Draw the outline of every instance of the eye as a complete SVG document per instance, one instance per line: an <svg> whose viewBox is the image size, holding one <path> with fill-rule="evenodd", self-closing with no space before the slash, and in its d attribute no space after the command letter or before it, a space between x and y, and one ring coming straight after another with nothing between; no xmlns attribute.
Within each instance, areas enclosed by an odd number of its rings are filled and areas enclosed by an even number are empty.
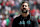
<svg viewBox="0 0 40 27"><path fill-rule="evenodd" d="M24 6L27 7L26 5L22 5L23 8Z"/></svg>

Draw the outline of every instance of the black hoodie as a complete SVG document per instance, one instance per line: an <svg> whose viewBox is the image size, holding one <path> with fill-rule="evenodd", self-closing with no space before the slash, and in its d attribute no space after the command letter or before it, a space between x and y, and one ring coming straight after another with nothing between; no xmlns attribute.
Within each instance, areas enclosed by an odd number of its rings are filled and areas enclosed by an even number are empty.
<svg viewBox="0 0 40 27"><path fill-rule="evenodd" d="M22 15L20 15L20 16L15 18L13 22L12 27L38 27L38 23L36 19L29 16L31 15L26 16L28 17L22 17Z"/></svg>

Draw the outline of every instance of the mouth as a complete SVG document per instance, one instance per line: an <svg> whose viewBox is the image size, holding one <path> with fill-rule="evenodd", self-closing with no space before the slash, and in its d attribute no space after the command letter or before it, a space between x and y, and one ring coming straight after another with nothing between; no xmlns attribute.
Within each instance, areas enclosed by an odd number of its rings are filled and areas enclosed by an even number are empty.
<svg viewBox="0 0 40 27"><path fill-rule="evenodd" d="M26 10L26 8L23 8L23 10Z"/></svg>
<svg viewBox="0 0 40 27"><path fill-rule="evenodd" d="M27 13L27 10L22 10L22 13Z"/></svg>
<svg viewBox="0 0 40 27"><path fill-rule="evenodd" d="M26 10L22 10L25 12L26 12Z"/></svg>

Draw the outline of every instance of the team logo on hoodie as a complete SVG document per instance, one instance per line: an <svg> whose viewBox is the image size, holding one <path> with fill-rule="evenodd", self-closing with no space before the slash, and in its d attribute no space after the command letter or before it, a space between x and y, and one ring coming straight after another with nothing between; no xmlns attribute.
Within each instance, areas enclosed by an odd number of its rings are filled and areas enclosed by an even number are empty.
<svg viewBox="0 0 40 27"><path fill-rule="evenodd" d="M20 21L19 24L25 24L25 21Z"/></svg>
<svg viewBox="0 0 40 27"><path fill-rule="evenodd" d="M24 19L23 21L21 21L17 24L25 24L25 22ZM26 20L26 24L32 24L31 23L31 21L29 19L27 22Z"/></svg>
<svg viewBox="0 0 40 27"><path fill-rule="evenodd" d="M30 24L31 24L31 21L29 20L25 23Z"/></svg>

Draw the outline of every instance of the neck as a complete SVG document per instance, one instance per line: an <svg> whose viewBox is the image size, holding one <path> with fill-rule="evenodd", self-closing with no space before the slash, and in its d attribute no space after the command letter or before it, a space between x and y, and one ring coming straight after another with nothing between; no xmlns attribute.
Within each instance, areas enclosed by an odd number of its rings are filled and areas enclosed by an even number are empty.
<svg viewBox="0 0 40 27"><path fill-rule="evenodd" d="M23 17L27 17L29 14L29 12L25 13L22 13L22 15Z"/></svg>

